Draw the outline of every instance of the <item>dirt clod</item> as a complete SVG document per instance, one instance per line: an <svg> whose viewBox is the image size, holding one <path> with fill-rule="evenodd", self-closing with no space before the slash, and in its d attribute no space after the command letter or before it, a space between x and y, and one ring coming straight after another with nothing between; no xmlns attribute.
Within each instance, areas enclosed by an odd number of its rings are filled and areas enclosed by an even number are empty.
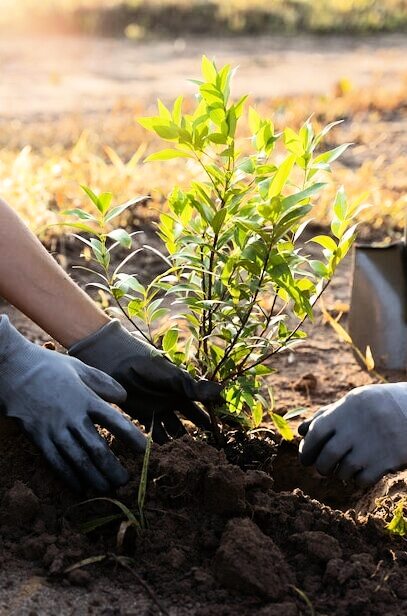
<svg viewBox="0 0 407 616"><path fill-rule="evenodd" d="M292 535L291 540L304 548L309 555L320 561L326 562L333 558L340 558L342 555L342 550L337 539L321 531L307 531L300 534L296 534Z"/></svg>
<svg viewBox="0 0 407 616"><path fill-rule="evenodd" d="M222 515L238 515L243 513L245 509L245 490L244 473L238 468L228 465L211 468L206 475L204 485L204 500L205 506L208 511Z"/></svg>
<svg viewBox="0 0 407 616"><path fill-rule="evenodd" d="M32 522L39 512L40 508L39 500L33 491L27 485L20 481L16 481L10 490L7 491L2 500L0 509L2 518L5 523L15 526L24 526Z"/></svg>
<svg viewBox="0 0 407 616"><path fill-rule="evenodd" d="M294 384L294 388L296 391L303 392L307 394L314 392L317 388L318 383L317 378L313 373L306 373L299 378Z"/></svg>
<svg viewBox="0 0 407 616"><path fill-rule="evenodd" d="M247 518L241 519L237 518L229 521L222 536L221 543L215 558L215 573L219 582L228 588L251 594L258 594L269 599L277 600L287 592L288 584L293 583L294 577L281 552L272 540L261 532L257 525Z"/></svg>

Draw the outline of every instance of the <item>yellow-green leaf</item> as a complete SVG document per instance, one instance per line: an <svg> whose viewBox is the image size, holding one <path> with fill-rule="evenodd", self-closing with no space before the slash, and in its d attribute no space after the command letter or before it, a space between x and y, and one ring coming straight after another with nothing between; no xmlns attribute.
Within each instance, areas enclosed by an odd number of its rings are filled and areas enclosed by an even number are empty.
<svg viewBox="0 0 407 616"><path fill-rule="evenodd" d="M290 154L280 166L277 171L273 179L270 184L268 195L268 198L271 199L276 196L280 194L286 183L295 162L295 155Z"/></svg>
<svg viewBox="0 0 407 616"><path fill-rule="evenodd" d="M276 413L271 413L271 417L276 428L282 437L286 440L290 441L294 439L294 435L287 421L281 416Z"/></svg>

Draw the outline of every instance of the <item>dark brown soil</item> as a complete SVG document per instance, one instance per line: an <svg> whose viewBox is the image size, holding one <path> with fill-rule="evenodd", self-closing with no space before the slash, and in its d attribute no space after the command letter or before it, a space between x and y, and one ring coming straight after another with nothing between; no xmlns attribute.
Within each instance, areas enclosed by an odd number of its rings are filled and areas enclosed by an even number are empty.
<svg viewBox="0 0 407 616"><path fill-rule="evenodd" d="M218 615L252 614L280 616L311 614L311 603L317 615L401 615L407 613L407 585L405 577L407 554L404 540L389 536L380 520L371 516L357 520L355 512L335 510L303 493L299 487L282 492L284 476L290 485L296 473L299 485L308 489L313 481L299 476L295 460L287 450L276 458L275 471L279 478L275 483L270 475L254 468L245 471L227 461L225 454L207 444L188 437L161 447L153 446L146 509L147 528L137 532L130 527L119 550L117 534L120 519L85 535L80 532L81 523L119 511L114 505L100 501L71 508L82 499L73 496L52 476L38 454L25 439L11 424L5 423L1 430L0 451L0 509L2 565L11 571L20 566L55 588L79 587L100 603L80 611L63 611L59 613L157 614L161 611L151 596L161 602L164 611L171 614ZM115 496L135 511L142 459L135 459L116 443L112 445L132 471L132 481ZM112 606L100 592L100 581L107 578L109 586L137 596L144 592L143 611L127 611L125 606ZM112 557L103 563L90 565L67 572L67 568L84 559L106 554L130 557L121 564ZM339 505L341 489L336 484L336 497ZM140 586L140 577L149 587ZM348 493L341 505L352 497ZM270 448L269 458L276 452Z"/></svg>

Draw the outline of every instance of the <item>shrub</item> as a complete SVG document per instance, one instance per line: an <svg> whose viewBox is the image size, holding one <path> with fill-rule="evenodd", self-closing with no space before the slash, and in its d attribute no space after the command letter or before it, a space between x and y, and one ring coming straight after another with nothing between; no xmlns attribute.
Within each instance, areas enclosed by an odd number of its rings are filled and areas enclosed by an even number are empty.
<svg viewBox="0 0 407 616"><path fill-rule="evenodd" d="M67 211L80 219L75 226L91 235L90 239L81 237L100 269L98 286L113 297L138 331L173 362L186 368L194 377L215 380L224 384L225 406L219 409L209 409L216 430L218 420L231 416L244 428L256 428L266 412L270 413L278 429L288 438L290 432L284 420L273 413L273 396L270 387L264 387L266 377L275 371L282 353L293 347L306 337L302 327L305 320L313 317L314 306L329 283L339 262L345 257L354 240L359 203L348 203L343 187L338 189L334 203L330 235L318 235L307 240L321 246L321 259L310 258L302 238L316 198L326 185L319 178L329 173L331 163L345 151L349 143L328 151L322 151L324 137L338 122L332 123L316 134L309 119L297 133L289 127L276 134L272 121L259 115L253 107L247 108L247 96L231 103L230 86L234 72L228 64L220 69L204 56L202 63L202 80L197 82L197 104L190 113L184 113L182 96L178 98L170 110L159 100L157 116L139 119L140 124L168 142L168 147L149 156L147 162L181 159L201 172L185 191L176 185L169 196L167 210L161 214L157 227L166 251L147 246L132 251L133 236L123 228L109 229L111 224L134 200L113 208L111 193L97 195L88 188L84 188L96 208L96 215L80 210ZM162 260L166 270L145 286L136 276L123 272L123 267L141 250L153 250ZM118 243L131 252L117 268L111 267L111 252ZM238 136L239 119L247 112L251 136ZM239 152L239 139L251 139L251 153L244 155Z"/></svg>

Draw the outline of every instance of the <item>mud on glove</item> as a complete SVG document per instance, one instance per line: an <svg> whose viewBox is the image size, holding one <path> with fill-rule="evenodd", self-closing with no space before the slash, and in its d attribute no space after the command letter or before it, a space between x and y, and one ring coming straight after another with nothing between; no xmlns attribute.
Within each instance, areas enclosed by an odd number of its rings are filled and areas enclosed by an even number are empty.
<svg viewBox="0 0 407 616"><path fill-rule="evenodd" d="M125 400L126 394L122 387L107 375L84 364L75 358L42 348L26 340L10 323L7 316L0 316L0 406L5 416L17 419L27 435L40 449L48 462L65 482L78 491L91 487L101 492L106 492L127 482L128 474L111 451L106 442L95 429L94 422L105 427L137 451L145 450L145 437L132 423L110 405L107 401L120 404Z"/></svg>
<svg viewBox="0 0 407 616"><path fill-rule="evenodd" d="M323 475L334 473L341 479L347 481L353 478L360 486L367 486L376 482L386 473L397 470L407 465L407 383L365 385L353 390L337 402L322 408L311 420L302 423L299 427L299 432L304 438L300 445L300 460L305 465L315 465L317 470Z"/></svg>
<svg viewBox="0 0 407 616"><path fill-rule="evenodd" d="M220 393L221 385L208 381L196 381L184 370L177 367L166 359L152 346L135 335L130 334L117 320L112 320L98 331L71 347L68 352L82 361L103 371L115 378L127 390L127 400L121 407L131 416L138 419L149 431L153 420L153 439L160 444L172 437L178 437L187 432L174 411L179 411L184 417L203 429L210 429L210 420L206 413L193 402L221 404Z"/></svg>

